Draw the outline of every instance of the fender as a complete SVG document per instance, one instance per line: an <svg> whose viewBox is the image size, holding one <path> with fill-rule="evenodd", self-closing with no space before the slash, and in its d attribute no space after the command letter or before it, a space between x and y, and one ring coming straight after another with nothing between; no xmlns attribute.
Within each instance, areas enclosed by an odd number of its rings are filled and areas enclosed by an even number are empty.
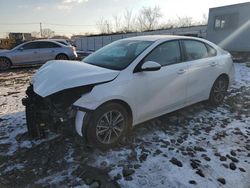
<svg viewBox="0 0 250 188"><path fill-rule="evenodd" d="M73 104L73 108L77 110L75 121L75 128L77 133L81 136L85 135L83 134L85 126L86 121L87 121L85 117L90 117L85 115L91 113L95 110L100 106L106 102L113 100L120 100L126 102L131 108L131 103L128 103L127 100L120 96L117 96L113 95L111 99L111 97L105 97L101 99L96 98L92 93L93 92L91 92L84 95ZM133 110L132 113L133 114L134 114ZM132 107L131 109L133 109Z"/></svg>

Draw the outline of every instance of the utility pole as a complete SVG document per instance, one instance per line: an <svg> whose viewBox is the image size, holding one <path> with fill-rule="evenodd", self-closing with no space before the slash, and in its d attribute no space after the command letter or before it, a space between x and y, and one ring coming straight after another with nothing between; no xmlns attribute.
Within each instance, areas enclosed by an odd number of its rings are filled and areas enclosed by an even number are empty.
<svg viewBox="0 0 250 188"><path fill-rule="evenodd" d="M41 39L43 37L42 28L42 23L40 21L40 33Z"/></svg>
<svg viewBox="0 0 250 188"><path fill-rule="evenodd" d="M107 33L110 33L110 30L109 23L107 23Z"/></svg>

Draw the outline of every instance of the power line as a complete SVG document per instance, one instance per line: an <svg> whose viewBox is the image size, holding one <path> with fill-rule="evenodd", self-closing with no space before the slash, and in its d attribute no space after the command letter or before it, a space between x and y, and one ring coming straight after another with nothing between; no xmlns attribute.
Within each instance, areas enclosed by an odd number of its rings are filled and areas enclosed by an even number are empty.
<svg viewBox="0 0 250 188"><path fill-rule="evenodd" d="M36 25L40 23L6 23L0 22L0 25Z"/></svg>
<svg viewBox="0 0 250 188"><path fill-rule="evenodd" d="M68 24L52 23L42 22L43 23L41 24L56 26L66 26L75 27L73 26L78 27L88 27L100 25L107 25L105 24ZM41 22L37 22L23 23L12 23L0 22L0 25L39 25ZM110 24L108 25L112 25L114 24Z"/></svg>
<svg viewBox="0 0 250 188"><path fill-rule="evenodd" d="M80 27L84 27L87 26L85 27L92 26L97 26L95 25L90 25L92 24L86 25L78 25L64 24L50 23L45 23L47 22L43 23L43 24L47 25L51 25L54 26L52 25L57 26L73 26Z"/></svg>
<svg viewBox="0 0 250 188"><path fill-rule="evenodd" d="M68 33L74 34L80 32L86 32L91 30L93 30L88 27L93 27L102 24L85 24L87 25L81 24L63 24L59 23L43 22L0 22L0 25L7 26L13 26L11 27L3 29L7 31L6 32L0 31L1 34L5 34L6 35L7 33L14 32L11 28L14 26L18 26L16 28L20 27L22 25L33 25L32 27L34 30L34 25L37 25L37 30L41 31L40 32L41 38L43 35L43 29L47 27L52 29L57 33L70 34ZM27 27L25 32L30 32L31 28L27 29L29 28ZM23 28L22 31L19 30L18 32L24 32ZM57 26L59 26L59 29L56 29ZM75 28L77 27L82 27L80 28ZM14 30L18 30L16 29L14 29ZM29 31L26 30L28 29ZM106 25L105 23L104 25ZM65 28L62 28L63 27Z"/></svg>

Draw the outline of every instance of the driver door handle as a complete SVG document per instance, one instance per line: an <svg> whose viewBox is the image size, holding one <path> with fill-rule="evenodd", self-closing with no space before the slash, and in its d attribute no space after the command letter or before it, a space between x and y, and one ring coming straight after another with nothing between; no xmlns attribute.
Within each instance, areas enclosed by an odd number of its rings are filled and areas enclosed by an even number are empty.
<svg viewBox="0 0 250 188"><path fill-rule="evenodd" d="M179 74L183 74L187 71L184 69L180 69L176 72Z"/></svg>
<svg viewBox="0 0 250 188"><path fill-rule="evenodd" d="M210 66L214 67L215 66L218 64L216 62L212 62L211 64L210 62Z"/></svg>

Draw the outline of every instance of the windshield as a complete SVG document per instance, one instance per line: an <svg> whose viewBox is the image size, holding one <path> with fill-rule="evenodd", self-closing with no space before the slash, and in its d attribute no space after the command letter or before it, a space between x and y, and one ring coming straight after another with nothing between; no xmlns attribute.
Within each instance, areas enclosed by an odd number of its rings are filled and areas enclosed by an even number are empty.
<svg viewBox="0 0 250 188"><path fill-rule="evenodd" d="M27 42L22 42L24 43L19 44L21 43L15 45L10 49L13 50L14 50L19 48Z"/></svg>
<svg viewBox="0 0 250 188"><path fill-rule="evenodd" d="M84 62L90 64L110 69L119 70L121 70L125 68L139 55L149 46L154 42L150 41L129 40L121 40L112 43L102 48L94 53L83 59Z"/></svg>

